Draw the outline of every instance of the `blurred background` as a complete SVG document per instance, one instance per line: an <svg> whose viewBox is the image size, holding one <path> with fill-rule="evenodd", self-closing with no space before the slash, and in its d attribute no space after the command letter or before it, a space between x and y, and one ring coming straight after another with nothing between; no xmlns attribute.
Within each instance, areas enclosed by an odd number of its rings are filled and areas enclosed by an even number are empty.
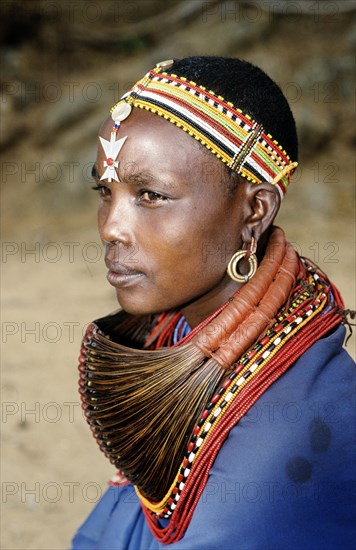
<svg viewBox="0 0 356 550"><path fill-rule="evenodd" d="M90 170L96 155L97 130L110 108L131 85L160 60L197 54L209 54L241 57L261 67L280 85L290 103L297 122L300 141L300 165L277 220L300 252L315 261L341 289L348 308L355 308L355 196L354 51L356 40L353 0L287 1L116 0L86 0L0 1L1 62L1 121L2 323L2 549L68 549L72 535L100 497L113 470L94 443L80 411L77 389L77 358L83 331L88 322L117 308L114 293L106 282L101 248L96 229L96 197L91 190ZM347 346L352 354L356 344L353 336Z"/></svg>

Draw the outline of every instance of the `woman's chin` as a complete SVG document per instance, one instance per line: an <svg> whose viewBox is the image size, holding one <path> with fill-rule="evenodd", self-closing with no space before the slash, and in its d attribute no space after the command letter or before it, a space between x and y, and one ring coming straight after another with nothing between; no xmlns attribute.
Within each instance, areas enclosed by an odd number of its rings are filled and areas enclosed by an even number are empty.
<svg viewBox="0 0 356 550"><path fill-rule="evenodd" d="M126 313L137 316L142 315L147 315L157 313L162 311L162 308L160 308L159 304L154 305L151 301L147 301L143 298L134 298L131 296L125 296L119 289L116 292L118 302L120 306Z"/></svg>

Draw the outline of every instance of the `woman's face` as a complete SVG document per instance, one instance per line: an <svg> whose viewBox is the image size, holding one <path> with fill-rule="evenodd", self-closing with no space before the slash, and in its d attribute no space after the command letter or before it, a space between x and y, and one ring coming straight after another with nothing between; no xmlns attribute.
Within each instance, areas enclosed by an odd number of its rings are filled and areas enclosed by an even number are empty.
<svg viewBox="0 0 356 550"><path fill-rule="evenodd" d="M118 300L124 310L135 315L153 313L176 308L181 308L192 326L216 309L235 291L238 285L226 275L227 264L234 252L241 247L241 231L244 221L244 184L239 185L234 195L229 196L224 165L210 153L206 152L186 133L154 114L134 108L129 117L121 124L116 140L127 137L117 157L119 165L116 171L121 181L100 180L105 171L106 155L100 143L95 167L96 181L100 195L98 218L100 236L105 245L109 282L115 287ZM109 141L113 120L107 119L100 131L100 136Z"/></svg>

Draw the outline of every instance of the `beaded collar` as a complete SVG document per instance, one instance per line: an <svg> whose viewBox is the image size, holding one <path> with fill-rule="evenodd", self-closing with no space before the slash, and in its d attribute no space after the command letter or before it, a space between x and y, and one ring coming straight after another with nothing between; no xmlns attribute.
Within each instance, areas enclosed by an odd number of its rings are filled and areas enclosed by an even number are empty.
<svg viewBox="0 0 356 550"><path fill-rule="evenodd" d="M179 312L166 312L157 316L155 323L155 326L151 333L146 340L144 347L147 349L156 349L162 347L168 347L175 346L192 331L184 316Z"/></svg>

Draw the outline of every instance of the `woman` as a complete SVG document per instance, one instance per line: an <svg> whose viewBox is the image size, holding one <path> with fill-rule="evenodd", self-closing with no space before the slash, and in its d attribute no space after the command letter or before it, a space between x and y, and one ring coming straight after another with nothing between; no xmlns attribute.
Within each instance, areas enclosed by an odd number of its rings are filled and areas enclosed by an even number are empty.
<svg viewBox="0 0 356 550"><path fill-rule="evenodd" d="M298 255L286 241L282 230L272 226L297 161L297 139L293 116L279 87L259 69L238 59L192 57L158 64L115 106L100 130L98 156L93 172L100 197L98 220L101 239L105 244L109 283L114 285L122 311L91 324L83 341L80 363L80 388L86 418L101 449L119 471L109 490L73 539L73 549L156 549L172 543L177 549L214 548L349 548L355 534L350 512L351 485L353 477L350 421L353 362L342 348L344 335L342 298L320 269Z"/></svg>

